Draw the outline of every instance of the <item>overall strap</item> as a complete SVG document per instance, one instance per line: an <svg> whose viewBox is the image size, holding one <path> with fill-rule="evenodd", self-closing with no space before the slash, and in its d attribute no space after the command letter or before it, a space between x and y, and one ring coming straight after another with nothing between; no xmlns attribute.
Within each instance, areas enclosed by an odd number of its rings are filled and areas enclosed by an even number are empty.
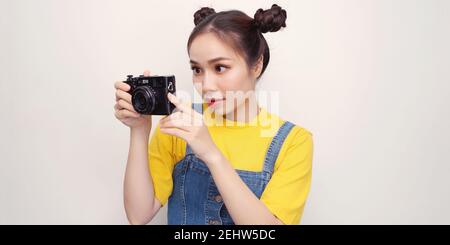
<svg viewBox="0 0 450 245"><path fill-rule="evenodd" d="M278 157L279 152L287 136L291 130L295 125L291 122L285 121L281 127L278 130L276 134L273 138L267 151L265 157L263 171L269 173L271 177L273 172L274 166Z"/></svg>

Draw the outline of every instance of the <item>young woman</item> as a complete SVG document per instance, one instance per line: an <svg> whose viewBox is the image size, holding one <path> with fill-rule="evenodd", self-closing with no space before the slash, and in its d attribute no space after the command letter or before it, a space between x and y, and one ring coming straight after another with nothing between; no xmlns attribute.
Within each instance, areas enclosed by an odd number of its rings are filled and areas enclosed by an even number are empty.
<svg viewBox="0 0 450 245"><path fill-rule="evenodd" d="M193 73L193 84L205 102L191 106L181 102L175 95L169 94L168 98L177 107L176 111L160 120L150 141L151 117L137 114L130 102L129 86L121 82L115 83L116 93L115 116L131 129L130 146L124 184L124 201L127 216L131 224L144 224L149 222L163 205L168 204L168 224L299 224L310 187L313 149L312 136L308 130L281 119L258 104L256 97L251 95L258 80L264 72L269 62L269 49L263 33L275 32L286 26L286 11L274 4L269 10L258 9L253 18L240 11L224 11L216 13L212 8L202 8L194 14L195 27L190 35L187 46ZM262 132L271 128L276 129L270 137L264 136ZM231 96L234 92L241 92L241 97ZM250 109L251 105L257 105L255 110ZM146 70L145 75L151 74Z"/></svg>

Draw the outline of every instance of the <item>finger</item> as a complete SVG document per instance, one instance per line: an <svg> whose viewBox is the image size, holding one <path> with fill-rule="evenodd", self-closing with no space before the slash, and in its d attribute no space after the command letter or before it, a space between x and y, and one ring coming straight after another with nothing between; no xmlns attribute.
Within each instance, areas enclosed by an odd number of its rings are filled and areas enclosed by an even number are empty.
<svg viewBox="0 0 450 245"><path fill-rule="evenodd" d="M190 132L190 128L191 128L190 122L189 122L182 120L171 120L160 124L160 128L177 128L184 131Z"/></svg>
<svg viewBox="0 0 450 245"><path fill-rule="evenodd" d="M132 118L136 118L140 117L140 114L136 113L133 112L125 109L121 109L123 110L117 110L115 114L118 119Z"/></svg>
<svg viewBox="0 0 450 245"><path fill-rule="evenodd" d="M118 110L116 113L116 117L120 119L133 118L139 118L140 116L140 114L132 112L133 111L129 111L125 109L121 109L123 110Z"/></svg>
<svg viewBox="0 0 450 245"><path fill-rule="evenodd" d="M150 71L148 70L144 70L143 75L146 76L150 76Z"/></svg>
<svg viewBox="0 0 450 245"><path fill-rule="evenodd" d="M161 124L165 123L166 121L170 120L170 115L172 114L168 115L167 115L161 118L158 123Z"/></svg>
<svg viewBox="0 0 450 245"><path fill-rule="evenodd" d="M160 119L159 124L162 125L166 124L169 121L178 119L182 117L181 114L183 112L175 112Z"/></svg>
<svg viewBox="0 0 450 245"><path fill-rule="evenodd" d="M184 113L181 111L177 111L169 115L165 118L164 119L165 121L170 120L179 119L185 117L189 116L187 115L189 114Z"/></svg>
<svg viewBox="0 0 450 245"><path fill-rule="evenodd" d="M114 105L114 109L117 113L117 111L122 109L118 103L117 103Z"/></svg>
<svg viewBox="0 0 450 245"><path fill-rule="evenodd" d="M133 112L137 113L131 104L122 99L120 99L117 103L121 110L122 109L126 109Z"/></svg>
<svg viewBox="0 0 450 245"><path fill-rule="evenodd" d="M184 131L176 128L162 128L159 130L163 133L176 136L180 138L184 139L186 138L186 134L188 134Z"/></svg>
<svg viewBox="0 0 450 245"><path fill-rule="evenodd" d="M131 103L131 94L130 94L119 89L117 90L116 91L116 101L121 100L119 99L124 99L126 102Z"/></svg>
<svg viewBox="0 0 450 245"><path fill-rule="evenodd" d="M118 89L122 90L126 92L130 90L130 86L126 83L121 81L119 81L115 83L115 88Z"/></svg>
<svg viewBox="0 0 450 245"><path fill-rule="evenodd" d="M187 105L182 103L176 96L169 92L167 96L170 102L175 105L177 109L183 112L191 114L192 108L191 107Z"/></svg>
<svg viewBox="0 0 450 245"><path fill-rule="evenodd" d="M191 114L184 113L180 111L177 111L160 119L160 124L163 124L168 121L175 120L184 120L189 122L193 121L192 116Z"/></svg>

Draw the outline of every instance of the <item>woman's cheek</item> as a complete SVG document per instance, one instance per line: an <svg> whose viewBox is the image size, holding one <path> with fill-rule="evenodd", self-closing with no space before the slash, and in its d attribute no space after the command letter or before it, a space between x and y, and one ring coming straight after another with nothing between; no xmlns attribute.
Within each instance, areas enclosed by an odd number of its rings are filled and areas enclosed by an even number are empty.
<svg viewBox="0 0 450 245"><path fill-rule="evenodd" d="M232 70L231 70L224 74L220 80L219 85L220 85L220 89L225 92L228 91L238 91L242 90L242 86L244 81L239 74Z"/></svg>
<svg viewBox="0 0 450 245"><path fill-rule="evenodd" d="M195 90L201 95L202 95L202 84L200 80L201 79L199 79L195 77L194 76L193 81Z"/></svg>

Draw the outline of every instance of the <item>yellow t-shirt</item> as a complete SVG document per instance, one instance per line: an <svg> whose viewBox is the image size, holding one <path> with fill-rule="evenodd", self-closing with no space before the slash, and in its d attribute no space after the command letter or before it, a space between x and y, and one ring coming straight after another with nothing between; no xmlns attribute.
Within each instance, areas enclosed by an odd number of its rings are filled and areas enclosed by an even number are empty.
<svg viewBox="0 0 450 245"><path fill-rule="evenodd" d="M298 224L301 219L311 183L313 146L312 135L308 130L296 125L292 129L285 140L275 163L273 174L260 199L274 215L286 224ZM229 125L230 121L226 120L220 121L208 113L207 106L203 105L205 123L215 144L229 161L235 169L260 172L263 168L265 155L274 135L284 120L262 108L256 117L248 123L237 125ZM172 172L175 165L185 156L186 143L183 139L160 132L159 122L149 144L149 166L154 186L156 197L164 206L172 192L173 187Z"/></svg>

